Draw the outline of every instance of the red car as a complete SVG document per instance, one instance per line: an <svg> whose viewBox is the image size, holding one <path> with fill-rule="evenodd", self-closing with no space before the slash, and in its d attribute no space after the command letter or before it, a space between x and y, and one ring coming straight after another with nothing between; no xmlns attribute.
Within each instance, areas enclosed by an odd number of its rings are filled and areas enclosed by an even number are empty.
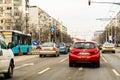
<svg viewBox="0 0 120 80"><path fill-rule="evenodd" d="M100 67L100 53L97 43L90 41L91 42L84 41L86 42L76 42L71 46L69 56L69 66L71 67L76 63L89 63L93 64L97 67Z"/></svg>

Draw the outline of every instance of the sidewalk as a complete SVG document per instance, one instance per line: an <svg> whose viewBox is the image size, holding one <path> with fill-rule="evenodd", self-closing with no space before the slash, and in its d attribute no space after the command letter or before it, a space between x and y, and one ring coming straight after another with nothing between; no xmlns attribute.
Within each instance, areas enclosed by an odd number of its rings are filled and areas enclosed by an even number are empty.
<svg viewBox="0 0 120 80"><path fill-rule="evenodd" d="M32 59L33 58L38 57L38 55L23 55L21 56L15 56L15 58L14 56L15 62L23 61L28 59Z"/></svg>

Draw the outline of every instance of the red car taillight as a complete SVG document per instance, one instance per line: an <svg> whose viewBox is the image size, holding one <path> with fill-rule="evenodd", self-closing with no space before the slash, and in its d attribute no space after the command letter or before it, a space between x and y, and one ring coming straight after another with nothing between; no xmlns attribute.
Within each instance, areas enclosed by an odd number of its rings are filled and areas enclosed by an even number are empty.
<svg viewBox="0 0 120 80"><path fill-rule="evenodd" d="M69 51L73 54L77 54L80 53L74 50Z"/></svg>
<svg viewBox="0 0 120 80"><path fill-rule="evenodd" d="M42 50L42 48L39 48L39 50Z"/></svg>
<svg viewBox="0 0 120 80"><path fill-rule="evenodd" d="M56 49L57 48L53 47L53 50L56 51Z"/></svg>
<svg viewBox="0 0 120 80"><path fill-rule="evenodd" d="M93 50L93 51L89 53L91 54L98 54L99 52L99 50Z"/></svg>

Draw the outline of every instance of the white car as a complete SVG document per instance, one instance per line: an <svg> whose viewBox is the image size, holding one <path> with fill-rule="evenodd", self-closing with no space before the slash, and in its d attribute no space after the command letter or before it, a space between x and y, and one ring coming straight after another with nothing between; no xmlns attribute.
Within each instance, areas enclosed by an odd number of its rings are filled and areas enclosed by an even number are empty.
<svg viewBox="0 0 120 80"><path fill-rule="evenodd" d="M102 47L102 51L101 49L102 53L106 52L110 52L115 53L115 44L111 43L104 43Z"/></svg>
<svg viewBox="0 0 120 80"><path fill-rule="evenodd" d="M53 55L57 57L59 56L59 49L58 49L56 44L52 42L46 42L42 44L39 48L39 57L45 57L47 55Z"/></svg>
<svg viewBox="0 0 120 80"><path fill-rule="evenodd" d="M4 74L4 77L7 78L12 78L13 76L13 71L15 63L14 60L14 55L11 49L7 49L7 46L4 39L0 33L0 74Z"/></svg>

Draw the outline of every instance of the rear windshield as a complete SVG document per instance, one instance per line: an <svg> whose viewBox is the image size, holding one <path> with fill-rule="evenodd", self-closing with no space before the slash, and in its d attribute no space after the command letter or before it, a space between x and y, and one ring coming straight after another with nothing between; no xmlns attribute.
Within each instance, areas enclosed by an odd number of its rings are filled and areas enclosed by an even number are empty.
<svg viewBox="0 0 120 80"><path fill-rule="evenodd" d="M44 43L43 42L42 47L53 47L54 45L54 43Z"/></svg>
<svg viewBox="0 0 120 80"><path fill-rule="evenodd" d="M113 46L115 45L111 43L108 43L104 44L104 46Z"/></svg>
<svg viewBox="0 0 120 80"><path fill-rule="evenodd" d="M74 43L74 48L79 48L84 49L95 48L97 46L93 43L76 43L75 45Z"/></svg>

